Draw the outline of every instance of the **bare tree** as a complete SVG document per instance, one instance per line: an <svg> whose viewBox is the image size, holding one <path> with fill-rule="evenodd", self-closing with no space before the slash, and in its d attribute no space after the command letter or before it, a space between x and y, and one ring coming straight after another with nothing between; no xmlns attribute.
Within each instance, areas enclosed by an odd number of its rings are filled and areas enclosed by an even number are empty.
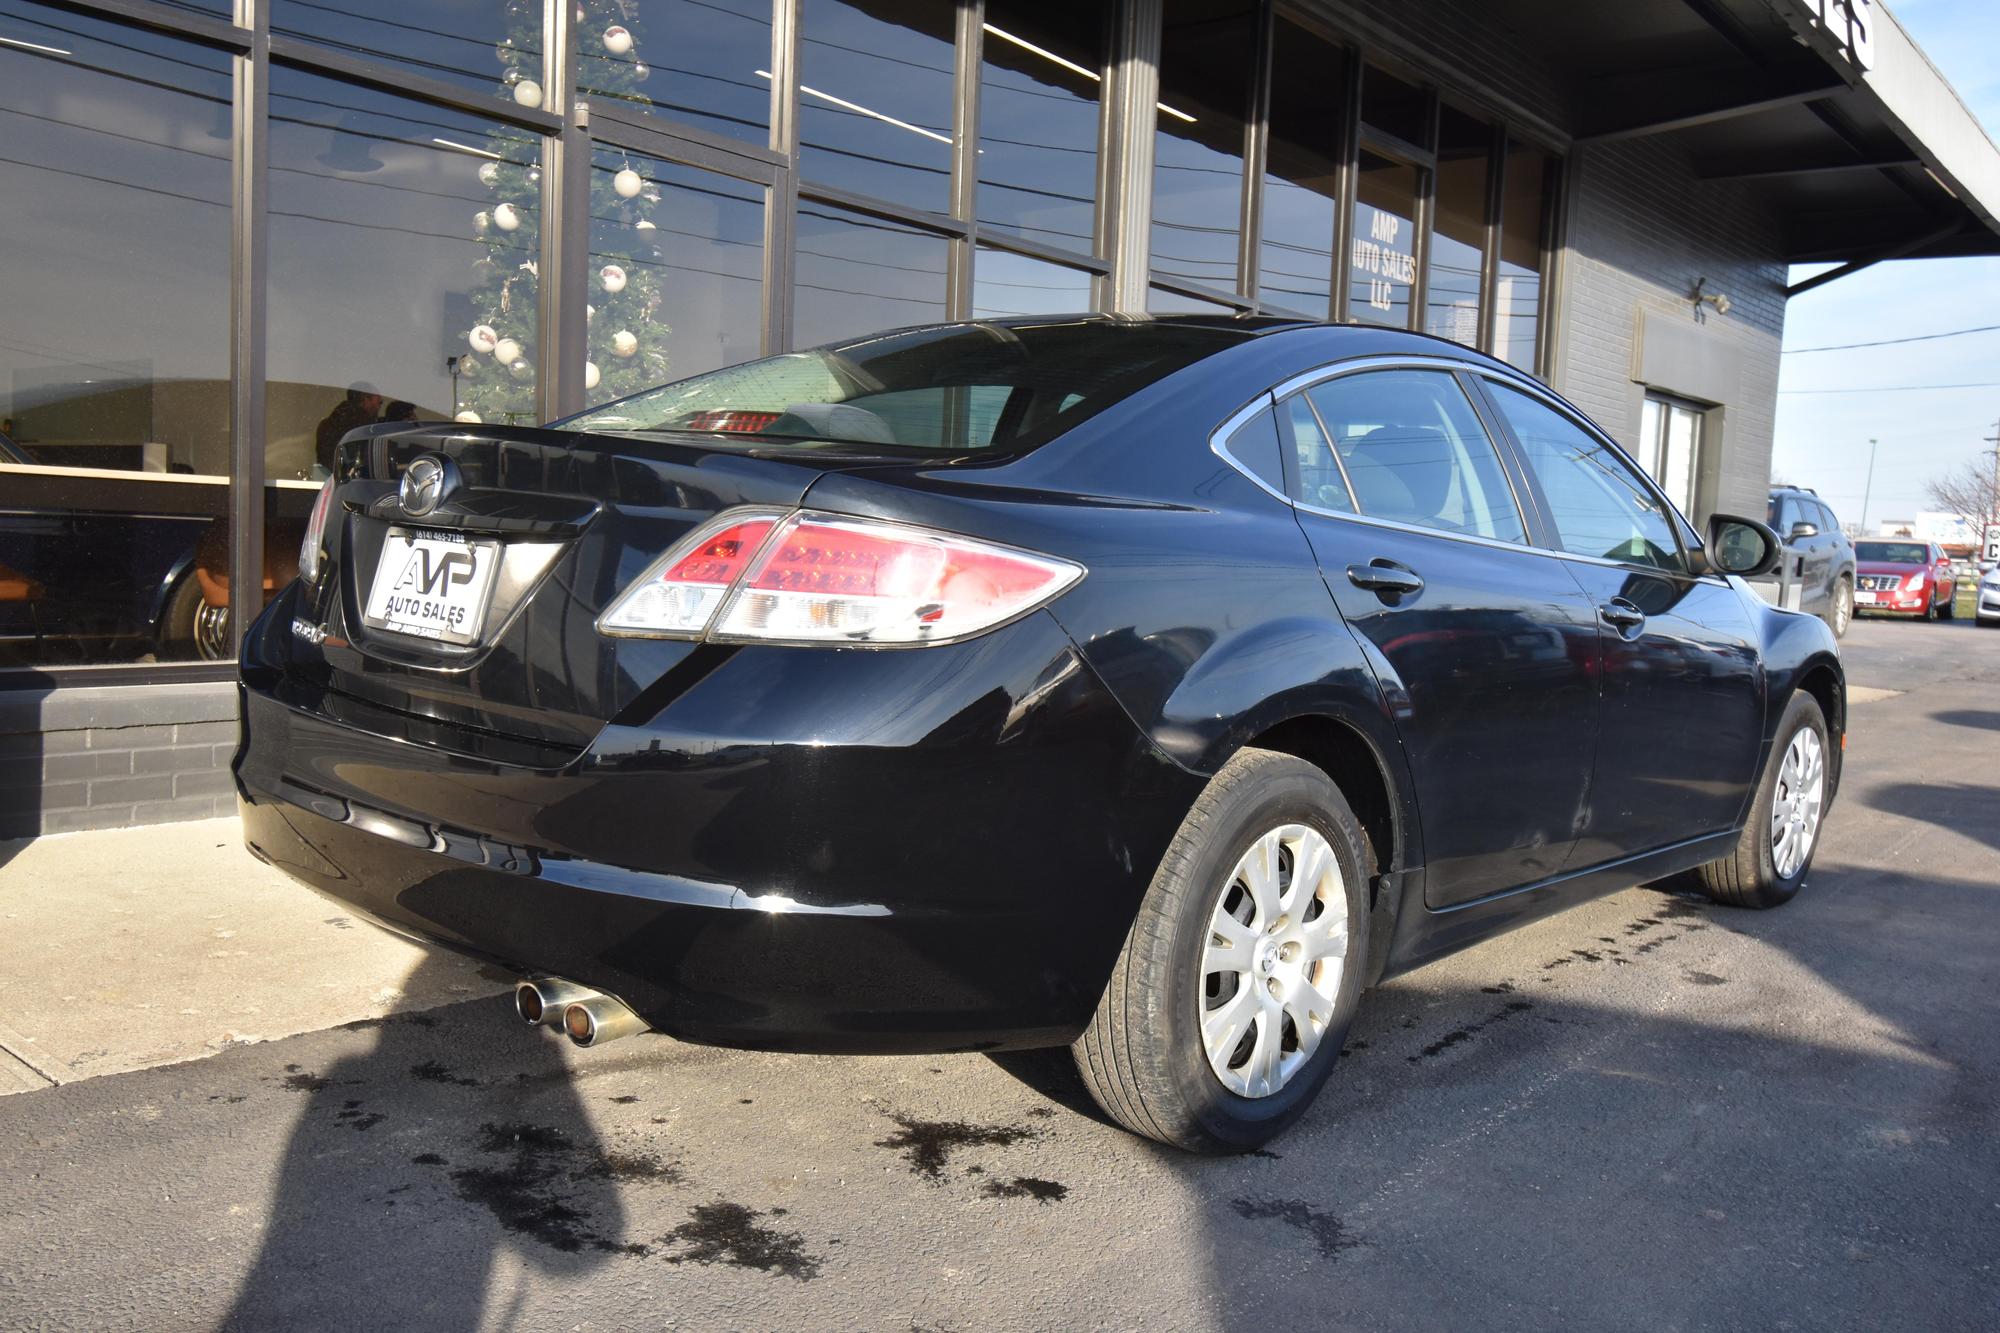
<svg viewBox="0 0 2000 1333"><path fill-rule="evenodd" d="M2000 470L1992 466L1987 455L1977 460L1963 463L1947 472L1926 482L1925 491L1930 502L1939 510L1960 516L1977 525L2000 522Z"/></svg>

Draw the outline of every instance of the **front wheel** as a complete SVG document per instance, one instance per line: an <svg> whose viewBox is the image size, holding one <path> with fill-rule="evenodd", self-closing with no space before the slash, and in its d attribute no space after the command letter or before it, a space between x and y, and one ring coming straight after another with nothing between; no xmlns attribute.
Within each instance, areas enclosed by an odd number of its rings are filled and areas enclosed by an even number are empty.
<svg viewBox="0 0 2000 1333"><path fill-rule="evenodd" d="M1288 755L1246 748L1223 767L1195 803L1157 870L1091 1023L1072 1049L1085 1082L1106 1114L1136 1133L1195 1152L1232 1153L1254 1150L1301 1117L1336 1063L1358 1005L1368 938L1368 886L1376 870L1374 855L1344 797L1323 770Z"/></svg>
<svg viewBox="0 0 2000 1333"><path fill-rule="evenodd" d="M1721 904L1762 909L1775 907L1791 900L1802 886L1816 848L1829 792L1830 761L1829 736L1822 711L1814 698L1802 692L1794 695L1781 721L1770 757L1735 852L1698 868L1698 877L1708 895Z"/></svg>
<svg viewBox="0 0 2000 1333"><path fill-rule="evenodd" d="M1827 623L1837 639L1844 637L1853 618L1854 596L1852 582L1844 577L1837 580L1833 599L1827 615Z"/></svg>
<svg viewBox="0 0 2000 1333"><path fill-rule="evenodd" d="M1943 619L1955 619L1955 609L1956 591L1954 587L1953 592L1938 603L1938 618Z"/></svg>

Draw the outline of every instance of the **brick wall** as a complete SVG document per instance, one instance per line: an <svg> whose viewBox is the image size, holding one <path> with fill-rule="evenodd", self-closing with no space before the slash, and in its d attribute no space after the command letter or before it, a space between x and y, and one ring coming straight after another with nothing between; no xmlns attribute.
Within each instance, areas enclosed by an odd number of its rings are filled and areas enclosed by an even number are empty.
<svg viewBox="0 0 2000 1333"><path fill-rule="evenodd" d="M1684 157L1667 140L1650 138L1583 147L1571 154L1571 215L1562 270L1562 315L1552 375L1561 391L1623 443L1635 439L1644 386L1635 380L1635 344L1645 312L1697 327L1699 338L1716 342L1734 365L1734 381L1712 395L1727 410L1721 436L1704 444L1720 465L1714 480L1713 508L1761 515L1768 481L1785 302L1786 266L1766 258L1781 251L1776 219L1738 186L1698 180ZM1706 307L1699 318L1688 296L1703 278L1732 301L1727 316ZM1686 393L1691 386L1664 384L1653 387Z"/></svg>
<svg viewBox="0 0 2000 1333"><path fill-rule="evenodd" d="M0 838L78 830L168 822L233 813L236 799L227 767L237 740L234 684L224 682L0 691Z"/></svg>

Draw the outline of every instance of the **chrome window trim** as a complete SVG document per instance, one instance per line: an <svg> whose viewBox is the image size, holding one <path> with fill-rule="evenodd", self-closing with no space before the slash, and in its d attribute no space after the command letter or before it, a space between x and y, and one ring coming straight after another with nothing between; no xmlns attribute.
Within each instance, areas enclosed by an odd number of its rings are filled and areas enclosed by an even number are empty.
<svg viewBox="0 0 2000 1333"><path fill-rule="evenodd" d="M1350 374L1387 369L1421 369L1469 372L1537 397L1578 425L1587 435L1611 447L1686 530L1676 532L1685 558L1688 534L1695 532L1693 525L1609 437L1589 423L1578 410L1530 376L1511 366L1486 365L1449 356L1406 353L1362 356L1329 363L1292 376L1260 395L1228 418L1209 435L1209 450L1264 492L1305 513L1504 550L1532 552L1567 561L1652 574L1662 577L1727 585L1726 575L1693 573L1691 569L1672 570L1574 553L1527 539L1518 542L1456 532L1349 511L1327 509L1279 492L1266 484L1229 452L1225 442L1257 413L1320 383Z"/></svg>
<svg viewBox="0 0 2000 1333"><path fill-rule="evenodd" d="M1275 410L1276 400L1272 392L1266 390L1234 413L1209 435L1209 450L1261 490L1289 506L1295 503L1292 498L1266 482L1228 450L1228 442L1238 430L1266 410Z"/></svg>

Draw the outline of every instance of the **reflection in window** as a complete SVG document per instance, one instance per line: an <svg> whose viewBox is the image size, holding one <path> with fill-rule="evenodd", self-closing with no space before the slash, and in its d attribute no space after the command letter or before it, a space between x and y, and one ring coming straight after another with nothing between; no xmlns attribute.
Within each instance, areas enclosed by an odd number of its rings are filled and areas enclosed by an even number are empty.
<svg viewBox="0 0 2000 1333"><path fill-rule="evenodd" d="M593 167L588 331L584 377L588 402L596 404L659 384L757 357L761 346L764 189L760 186L616 150L599 149Z"/></svg>
<svg viewBox="0 0 2000 1333"><path fill-rule="evenodd" d="M269 476L311 478L333 469L338 438L352 427L383 419L519 423L533 420L539 347L535 266L540 238L538 135L281 67L272 76L267 425Z"/></svg>
<svg viewBox="0 0 2000 1333"><path fill-rule="evenodd" d="M1268 162L1265 174L1259 284L1259 297L1266 303L1322 319L1328 317L1333 268L1332 261L1344 98L1344 62L1339 48L1281 18L1274 37Z"/></svg>
<svg viewBox="0 0 2000 1333"><path fill-rule="evenodd" d="M1149 289L1147 304L1148 312L1154 314L1207 314L1228 316L1238 313L1236 308L1224 304L1186 295L1156 286Z"/></svg>
<svg viewBox="0 0 2000 1333"><path fill-rule="evenodd" d="M1236 290L1245 120L1249 106L1258 6L1241 0L1182 0L1169 8L1164 20L1155 155L1151 263L1155 273L1226 291Z"/></svg>
<svg viewBox="0 0 2000 1333"><path fill-rule="evenodd" d="M1282 405L1290 426L1300 482L1296 498L1308 505L1337 512L1353 512L1354 506L1350 490L1316 414L1305 394L1295 394Z"/></svg>
<svg viewBox="0 0 2000 1333"><path fill-rule="evenodd" d="M1104 19L1101 5L1083 3L1054 8L1031 0L990 0L986 8L980 100L978 217L982 226L1018 233L1041 244L1087 253L1094 251L1098 116Z"/></svg>
<svg viewBox="0 0 2000 1333"><path fill-rule="evenodd" d="M1414 289L1416 236L1414 223L1419 177L1418 168L1363 150L1360 155L1350 269L1349 320L1405 328L1410 326L1410 306Z"/></svg>
<svg viewBox="0 0 2000 1333"><path fill-rule="evenodd" d="M502 93L523 106L544 106L542 6L488 0L271 0L272 35L306 39L374 62L388 62L427 76L484 89L502 83ZM584 0L587 32L592 16L617 13L612 0ZM597 17L597 26L623 21L614 17Z"/></svg>
<svg viewBox="0 0 2000 1333"><path fill-rule="evenodd" d="M1472 347L1479 341L1479 298L1485 239L1487 178L1492 136L1488 126L1448 106L1441 109L1438 162L1434 183L1433 231L1428 260L1425 331Z"/></svg>
<svg viewBox="0 0 2000 1333"><path fill-rule="evenodd" d="M11 0L0 0L0 124L0 284L7 334L0 349L0 668L227 656L229 458L230 68L226 55L162 36Z"/></svg>
<svg viewBox="0 0 2000 1333"><path fill-rule="evenodd" d="M939 321L945 318L947 241L933 233L819 204L802 203L797 213L793 345L807 347L878 330Z"/></svg>
<svg viewBox="0 0 2000 1333"><path fill-rule="evenodd" d="M1087 312L1091 306L1089 273L990 248L981 248L976 252L974 271L973 317L981 319L1029 315L1069 314Z"/></svg>
<svg viewBox="0 0 2000 1333"><path fill-rule="evenodd" d="M627 101L661 116L761 146L768 146L771 100L772 0L648 0L642 5L619 4L614 0L585 0L577 34L579 92Z"/></svg>
<svg viewBox="0 0 2000 1333"><path fill-rule="evenodd" d="M1542 244L1544 204L1548 172L1546 155L1514 143L1506 156L1495 300L1494 355L1532 373L1536 368L1536 337L1542 298Z"/></svg>
<svg viewBox="0 0 2000 1333"><path fill-rule="evenodd" d="M802 178L911 206L944 213L949 203L954 57L954 6L918 0L802 0L799 105Z"/></svg>
<svg viewBox="0 0 2000 1333"><path fill-rule="evenodd" d="M1664 506L1614 451L1540 399L1496 382L1491 387L1492 398L1521 447L1521 451L1540 484L1562 549L1574 554L1673 570L1682 569L1678 543Z"/></svg>
<svg viewBox="0 0 2000 1333"><path fill-rule="evenodd" d="M1509 541L1525 541L1525 529L1492 442L1456 379L1448 373L1425 370L1391 370L1338 377L1306 391L1338 457L1338 463L1360 513L1449 532Z"/></svg>

